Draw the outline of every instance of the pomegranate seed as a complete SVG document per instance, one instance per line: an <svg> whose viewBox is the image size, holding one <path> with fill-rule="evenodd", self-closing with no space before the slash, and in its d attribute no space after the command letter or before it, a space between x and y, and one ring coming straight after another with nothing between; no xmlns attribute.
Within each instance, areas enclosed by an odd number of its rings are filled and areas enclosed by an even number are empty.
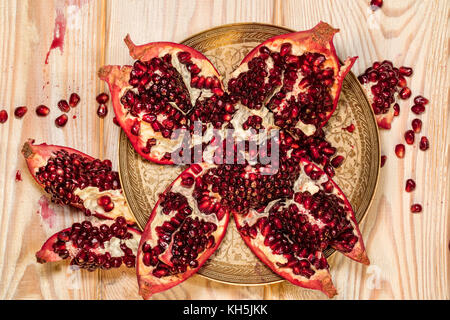
<svg viewBox="0 0 450 320"><path fill-rule="evenodd" d="M420 213L422 210L422 206L419 204L413 204L411 207L411 212L414 213Z"/></svg>
<svg viewBox="0 0 450 320"><path fill-rule="evenodd" d="M373 11L377 10L377 9L382 7L383 3L383 0L371 0L370 3L370 5Z"/></svg>
<svg viewBox="0 0 450 320"><path fill-rule="evenodd" d="M404 76L409 77L413 74L413 69L409 67L407 67L403 66L399 68L399 73Z"/></svg>
<svg viewBox="0 0 450 320"><path fill-rule="evenodd" d="M412 127L414 132L416 133L420 133L421 131L422 126L422 122L421 120L416 118L412 120Z"/></svg>
<svg viewBox="0 0 450 320"><path fill-rule="evenodd" d="M429 103L429 100L426 98L420 95L414 98L414 103L417 104L425 105Z"/></svg>
<svg viewBox="0 0 450 320"><path fill-rule="evenodd" d="M116 117L113 117L113 123L116 125L120 127L120 125Z"/></svg>
<svg viewBox="0 0 450 320"><path fill-rule="evenodd" d="M57 105L59 109L63 112L69 112L70 108L70 107L67 101L65 100L60 100Z"/></svg>
<svg viewBox="0 0 450 320"><path fill-rule="evenodd" d="M346 130L351 133L353 133L355 129L355 127L353 123L348 126L344 128Z"/></svg>
<svg viewBox="0 0 450 320"><path fill-rule="evenodd" d="M412 93L411 91L408 87L404 87L400 92L399 94L400 98L405 100L409 98L410 97Z"/></svg>
<svg viewBox="0 0 450 320"><path fill-rule="evenodd" d="M105 118L108 112L108 109L106 105L101 104L101 106L100 104L97 110L97 115L101 118Z"/></svg>
<svg viewBox="0 0 450 320"><path fill-rule="evenodd" d="M8 118L8 114L6 110L1 110L0 113L0 123L4 123L6 122Z"/></svg>
<svg viewBox="0 0 450 320"><path fill-rule="evenodd" d="M283 56L287 55L291 51L292 45L291 43L283 43L280 48L280 55Z"/></svg>
<svg viewBox="0 0 450 320"><path fill-rule="evenodd" d="M14 114L17 118L21 118L26 114L28 110L26 106L20 106L15 109Z"/></svg>
<svg viewBox="0 0 450 320"><path fill-rule="evenodd" d="M386 155L382 155L381 158L381 162L380 166L383 167L385 164L387 157Z"/></svg>
<svg viewBox="0 0 450 320"><path fill-rule="evenodd" d="M415 181L411 179L407 179L405 187L406 192L411 192L415 189L416 185Z"/></svg>
<svg viewBox="0 0 450 320"><path fill-rule="evenodd" d="M177 55L177 56L179 60L182 64L185 64L191 61L191 54L188 52L182 51L184 52L179 52Z"/></svg>
<svg viewBox="0 0 450 320"><path fill-rule="evenodd" d="M420 150L425 151L429 148L429 142L426 136L422 136L420 140L419 146Z"/></svg>
<svg viewBox="0 0 450 320"><path fill-rule="evenodd" d="M331 164L333 167L338 168L343 162L345 158L342 156L337 156L331 160Z"/></svg>
<svg viewBox="0 0 450 320"><path fill-rule="evenodd" d="M103 92L104 93L100 93L96 98L96 101L100 104L106 104L109 100L109 98L108 94L107 94Z"/></svg>
<svg viewBox="0 0 450 320"><path fill-rule="evenodd" d="M55 125L58 127L64 127L66 124L68 120L68 116L65 114L63 114L61 115L55 119Z"/></svg>
<svg viewBox="0 0 450 320"><path fill-rule="evenodd" d="M18 169L16 172L15 179L17 181L22 181L22 178L21 173Z"/></svg>
<svg viewBox="0 0 450 320"><path fill-rule="evenodd" d="M407 130L404 135L406 143L411 145L412 144L414 143L414 137L415 139L414 132L413 130Z"/></svg>
<svg viewBox="0 0 450 320"><path fill-rule="evenodd" d="M422 114L425 110L425 106L420 104L416 104L412 106L411 109L412 112L418 115Z"/></svg>
<svg viewBox="0 0 450 320"><path fill-rule="evenodd" d="M402 144L397 144L395 148L395 152L398 158L404 158L405 150L405 146Z"/></svg>
<svg viewBox="0 0 450 320"><path fill-rule="evenodd" d="M400 112L400 107L398 103L396 103L393 105L394 115L395 116L399 116Z"/></svg>
<svg viewBox="0 0 450 320"><path fill-rule="evenodd" d="M97 199L97 204L102 207L106 207L105 206L110 204L111 203L111 199L108 195L105 195L101 196L101 197Z"/></svg>
<svg viewBox="0 0 450 320"><path fill-rule="evenodd" d="M48 115L50 111L50 110L47 106L43 105L39 105L36 109L36 114L39 116L44 117Z"/></svg>
<svg viewBox="0 0 450 320"><path fill-rule="evenodd" d="M69 98L69 105L73 108L77 106L80 100L80 98L78 94L76 93L72 93Z"/></svg>
<svg viewBox="0 0 450 320"><path fill-rule="evenodd" d="M397 86L402 87L400 88L405 88L407 86L407 82L405 78L401 75L398 77L398 81Z"/></svg>

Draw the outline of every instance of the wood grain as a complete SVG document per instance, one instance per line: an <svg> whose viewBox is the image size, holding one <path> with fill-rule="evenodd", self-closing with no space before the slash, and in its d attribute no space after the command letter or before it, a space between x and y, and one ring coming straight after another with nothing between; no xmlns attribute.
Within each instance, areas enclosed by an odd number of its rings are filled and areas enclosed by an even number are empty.
<svg viewBox="0 0 450 320"><path fill-rule="evenodd" d="M104 121L95 116L95 95L107 88L95 75L100 65L132 63L122 39L128 32L137 44L161 40L179 42L191 35L211 27L238 22L259 22L276 24L299 30L311 28L321 19L342 30L335 38L336 49L340 57L351 55L360 56L352 71L359 74L375 60L390 59L397 65L413 66L415 72L409 84L414 94L423 94L432 101L421 118L424 123L422 134L430 139L431 149L423 153L415 146L407 146L405 160L396 159L393 151L395 144L402 142L402 133L409 128L413 115L408 110L412 101L401 103L401 115L394 120L392 130L380 132L383 153L389 158L382 171L377 192L371 208L361 227L372 264L368 267L361 266L340 255L334 255L330 261L333 279L339 293L336 299L450 299L449 241L450 159L448 43L448 19L450 3L446 0L402 1L385 1L382 10L371 11L366 0L329 0L301 1L297 0L223 1L218 0L166 1L75 0L55 1L10 0L0 2L0 66L0 108L8 111L10 119L0 126L0 299L139 299L134 271L123 268L108 272L99 271L90 273L71 270L65 263L40 265L35 262L34 254L48 236L82 218L80 212L50 204L55 213L54 221L44 220L37 212L42 194L27 173L20 151L24 141L31 137L38 141L71 146L95 156L110 158L117 167L117 145L119 130L112 122L112 109ZM256 287L231 286L195 276L179 286L154 296L154 299L324 299L325 295L285 283ZM55 128L53 121L59 114L56 104L59 99L68 97L75 90L82 98L80 105L69 114L75 116L64 129ZM57 8L62 8L67 21L63 51L51 50L47 66L44 61L52 40ZM42 102L52 108L49 118L37 118L33 109ZM28 105L29 111L23 120L14 119L13 110L18 105ZM416 179L417 187L412 194L404 193L404 181L408 178ZM421 202L424 208L423 213L414 215L408 209L413 202ZM22 171L23 181L15 182L16 170Z"/></svg>

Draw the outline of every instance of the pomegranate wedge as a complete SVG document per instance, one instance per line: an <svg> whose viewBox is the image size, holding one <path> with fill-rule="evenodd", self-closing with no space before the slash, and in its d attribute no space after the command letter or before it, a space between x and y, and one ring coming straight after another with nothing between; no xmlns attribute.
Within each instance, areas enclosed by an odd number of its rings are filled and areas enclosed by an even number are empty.
<svg viewBox="0 0 450 320"><path fill-rule="evenodd" d="M22 153L25 158L29 170L32 176L45 191L52 195L52 201L82 209L86 215L94 215L101 218L114 219L120 216L124 217L129 225L135 224L135 219L128 207L121 188L118 172L111 170L111 160L99 160L74 149L61 146L43 144L35 145L33 140L27 140L22 149Z"/></svg>
<svg viewBox="0 0 450 320"><path fill-rule="evenodd" d="M273 271L292 283L302 287L320 290L332 298L337 292L333 285L328 269L328 264L322 252L330 246L338 250L352 259L365 264L369 264L361 235L350 204L341 190L321 169L305 159L300 159L299 164L300 171L293 185L292 196L274 200L264 207L257 209L251 209L245 215L233 210L233 215L238 229L245 242L254 253Z"/></svg>
<svg viewBox="0 0 450 320"><path fill-rule="evenodd" d="M253 111L258 116L265 107L273 112L269 116L274 118L271 122L280 127L288 129L297 128L309 136L325 124L336 109L343 81L357 57L348 58L341 67L332 40L337 30L322 21L312 29L274 37L264 42L252 50L243 60L240 65L233 73L233 77L228 83L228 89L232 97L239 100L241 104Z"/></svg>
<svg viewBox="0 0 450 320"><path fill-rule="evenodd" d="M111 220L101 221L95 218L90 221L84 221L80 223L74 223L71 228L64 229L50 237L36 254L37 262L42 263L60 261L66 259L71 259L70 264L78 266L89 271L93 271L98 268L105 269L115 268L119 267L123 264L130 268L135 266L137 248L141 234L138 230L128 227L123 217L118 217L115 222Z"/></svg>
<svg viewBox="0 0 450 320"><path fill-rule="evenodd" d="M207 58L199 52L189 47L179 44L167 42L157 42L136 46L127 35L125 40L132 58L136 60L133 66L104 66L99 71L99 77L108 83L115 114L118 122L127 135L135 150L144 158L157 163L166 164L173 164L171 153L178 149L183 141L181 136L170 138L176 129L187 129L191 131L194 127L193 122L198 120L215 128L221 127L223 123L229 120L234 109L229 106L226 112L225 106L229 105L228 95L224 93L220 75Z"/></svg>
<svg viewBox="0 0 450 320"><path fill-rule="evenodd" d="M220 205L220 196L203 188L202 177L209 165L205 164L194 164L184 171L166 190L161 196L151 214L143 233L139 246L137 258L137 274L140 293L145 300L154 294L169 289L185 280L198 271L198 270L218 247L225 234L229 219L229 212Z"/></svg>

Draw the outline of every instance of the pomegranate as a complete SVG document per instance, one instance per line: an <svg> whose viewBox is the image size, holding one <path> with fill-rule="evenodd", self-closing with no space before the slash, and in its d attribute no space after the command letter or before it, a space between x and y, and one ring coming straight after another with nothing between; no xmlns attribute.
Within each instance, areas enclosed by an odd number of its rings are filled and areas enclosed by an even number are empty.
<svg viewBox="0 0 450 320"><path fill-rule="evenodd" d="M232 74L232 78L228 83L228 89L233 100L237 100L252 113L260 116L264 114L267 122L271 122L282 128L290 129L297 128L309 136L326 123L336 108L343 80L357 58L348 58L342 67L337 57L332 40L338 30L323 22L319 22L313 29L274 37L264 42L252 50L243 60L240 65Z"/></svg>
<svg viewBox="0 0 450 320"><path fill-rule="evenodd" d="M228 96L224 92L220 77L217 71L207 58L199 52L187 46L168 42L157 42L136 46L127 35L125 40L131 55L136 60L133 66L104 66L99 71L99 77L107 82L110 90L112 103L117 120L137 152L144 158L157 163L166 164L172 164L171 153L180 147L182 140L181 136L176 139L170 139L174 130L183 128L192 129L194 120L202 121L205 126L220 128L222 124L231 119L231 115L234 111L227 100Z"/></svg>
<svg viewBox="0 0 450 320"><path fill-rule="evenodd" d="M99 268L104 269L119 268L122 264L130 268L135 267L137 247L140 240L141 232L137 230L127 226L126 221L123 217L118 217L115 221L111 220L103 221L96 219L89 221L87 220L80 223L74 223L71 228L64 229L50 237L36 254L37 262L42 263L53 262L70 259L70 264L89 271L93 271Z"/></svg>
<svg viewBox="0 0 450 320"><path fill-rule="evenodd" d="M411 94L411 90L406 85L406 80L403 76L407 76L408 72L404 71L410 69L412 75L412 69L405 67L396 68L391 61L385 60L381 62L375 61L372 66L366 69L362 74L358 76L358 79L365 90L375 114L378 126L384 129L390 129L392 120L394 116L398 116L400 111L400 107L396 101L397 96L403 99L407 99Z"/></svg>
<svg viewBox="0 0 450 320"><path fill-rule="evenodd" d="M142 235L137 256L137 273L140 293L146 300L152 295L175 286L188 278L198 270L218 247L225 234L229 219L229 211L220 204L221 196L205 188L205 173L210 165L204 164L194 164L184 171L166 190L161 196L152 212Z"/></svg>
<svg viewBox="0 0 450 320"><path fill-rule="evenodd" d="M328 269L328 264L322 252L329 246L333 247L352 259L365 264L369 264L360 232L357 225L352 208L345 196L336 184L319 168L305 159L300 159L298 169L300 170L288 196L273 200L263 207L250 209L247 214L241 214L234 210L233 215L238 229L245 242L256 255L269 267L275 272L292 283L303 287L321 290L330 297L336 294Z"/></svg>
<svg viewBox="0 0 450 320"><path fill-rule="evenodd" d="M33 177L44 190L52 196L52 201L75 207L83 210L86 215L95 215L102 218L114 219L119 216L123 216L129 224L134 224L135 220L126 203L126 201L121 189L118 172L111 170L111 160L99 160L73 149L66 147L45 144L35 145L33 140L28 140L24 145L22 151L27 163L29 170ZM105 195L110 197L115 205L113 210L108 211L97 203L97 199Z"/></svg>

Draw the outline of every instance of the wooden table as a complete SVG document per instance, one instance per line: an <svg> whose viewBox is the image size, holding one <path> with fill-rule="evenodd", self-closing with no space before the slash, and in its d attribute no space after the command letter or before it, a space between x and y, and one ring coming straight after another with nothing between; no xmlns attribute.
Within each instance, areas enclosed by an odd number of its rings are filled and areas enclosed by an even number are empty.
<svg viewBox="0 0 450 320"><path fill-rule="evenodd" d="M403 132L409 128L414 115L408 111L411 101L403 103L400 116L394 120L392 131L381 131L382 153L388 156L387 162L381 173L378 189L369 213L361 227L372 265L365 267L337 254L330 260L332 277L339 293L337 299L449 299L449 237L450 231L449 208L450 193L449 180L450 137L449 124L448 19L450 2L446 0L401 1L386 0L382 9L373 13L368 6L369 0L328 1L274 0L246 1L242 0L136 1L55 1L10 0L0 2L0 64L0 109L5 108L11 117L0 128L0 299L139 299L135 271L122 268L112 271L72 272L66 263L38 265L33 255L49 235L83 218L82 213L55 205L49 205L55 213L54 220L44 219L38 213L41 191L28 174L20 150L24 141L31 137L41 142L71 146L98 157L112 159L116 168L119 128L112 123L112 107L105 121L96 116L95 96L106 89L105 84L97 78L96 72L103 64L126 64L132 61L122 40L128 32L137 44L163 40L178 42L191 35L212 27L235 22L259 22L280 25L299 30L309 29L322 19L341 29L335 40L338 56L359 55L352 72L359 74L375 60L390 59L397 65L407 65L415 68L410 86L415 94L422 93L432 101L422 118L424 122L423 133L429 137L431 148L426 152L419 151L417 144L407 147L405 159L399 161L394 154L394 146L403 140ZM163 293L155 295L153 299L327 299L322 293L303 289L286 283L252 287L226 285L195 276L183 284ZM83 98L64 129L55 127L53 120L60 113L55 103L75 91ZM44 63L53 38L55 22L67 21L62 50L56 49L50 52L48 65ZM42 102L52 108L49 118L37 118L33 109ZM27 105L30 110L23 120L14 119L13 110L17 105ZM411 194L404 192L405 180L411 177L417 181L417 189ZM412 215L409 209L413 201L421 202L425 208L421 214ZM16 170L22 171L23 181L15 182Z"/></svg>

